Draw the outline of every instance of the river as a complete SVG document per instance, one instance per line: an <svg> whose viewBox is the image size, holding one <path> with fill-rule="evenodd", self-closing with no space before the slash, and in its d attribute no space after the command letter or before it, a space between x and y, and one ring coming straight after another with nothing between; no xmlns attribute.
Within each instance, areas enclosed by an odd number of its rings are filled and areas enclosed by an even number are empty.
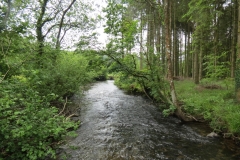
<svg viewBox="0 0 240 160"><path fill-rule="evenodd" d="M114 81L110 81L99 82L95 83L85 94L84 99L74 99L75 103L81 104L80 118L81 125L77 131L78 136L62 147L61 155L61 159L74 160L156 160L160 159L179 160L235 160L240 159L240 155L227 146L224 139L220 138L207 138L206 135L209 132L204 129L199 128L197 123L189 125L180 123L180 121L173 117L164 117L159 109L146 99L145 99L140 96L128 95L114 85Z"/></svg>

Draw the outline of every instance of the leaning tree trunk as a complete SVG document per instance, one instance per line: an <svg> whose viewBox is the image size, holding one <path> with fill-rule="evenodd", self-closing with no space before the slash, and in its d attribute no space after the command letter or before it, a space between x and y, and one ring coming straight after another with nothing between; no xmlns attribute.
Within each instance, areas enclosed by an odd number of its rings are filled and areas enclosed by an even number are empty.
<svg viewBox="0 0 240 160"><path fill-rule="evenodd" d="M178 103L177 101L177 97L174 84L173 77L172 69L171 48L171 43L170 36L171 38L170 21L169 23L170 15L170 6L171 0L164 0L164 4L165 20L164 19L165 25L165 44L167 64L167 79L169 83L170 87L171 99L172 106L173 104L176 108L176 112L175 113L181 120L186 121L191 121L195 119L192 117L188 117L182 112L181 107Z"/></svg>
<svg viewBox="0 0 240 160"><path fill-rule="evenodd" d="M167 63L167 80L169 81L170 87L171 96L172 100L172 104L177 107L177 113L179 117L180 119L181 117L181 109L178 104L177 102L177 98L174 84L173 80L172 67L171 50L171 46L170 39L171 36L169 20L170 18L170 4L169 0L165 0L164 2L165 12L165 48Z"/></svg>

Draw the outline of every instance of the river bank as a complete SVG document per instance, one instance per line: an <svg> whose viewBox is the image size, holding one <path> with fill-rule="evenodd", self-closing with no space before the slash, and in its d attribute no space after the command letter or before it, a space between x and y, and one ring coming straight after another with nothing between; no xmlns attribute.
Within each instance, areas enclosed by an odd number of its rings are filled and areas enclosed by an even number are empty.
<svg viewBox="0 0 240 160"><path fill-rule="evenodd" d="M176 81L175 83L176 89L178 96L179 101L181 101L184 112L193 116L197 117L201 120L205 121L212 129L216 133L220 135L225 138L229 138L235 140L238 144L239 140L240 132L240 111L239 104L235 100L234 82L231 80L227 81L223 81L209 82L204 81L198 85L194 84L192 80L184 80L182 81Z"/></svg>

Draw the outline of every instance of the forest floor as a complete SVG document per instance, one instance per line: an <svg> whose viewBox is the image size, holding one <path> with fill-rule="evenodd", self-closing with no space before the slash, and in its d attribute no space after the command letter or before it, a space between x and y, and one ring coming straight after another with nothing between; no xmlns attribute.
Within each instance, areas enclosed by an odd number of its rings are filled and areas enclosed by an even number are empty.
<svg viewBox="0 0 240 160"><path fill-rule="evenodd" d="M234 83L234 79L229 79L214 81L207 79L202 80L200 84L196 85L191 79L180 79L175 82L176 92L177 92L178 98L182 105L182 108L186 114L192 115L201 121L206 121L213 130L215 132L221 135L226 138L232 138L238 141L240 140L240 106L235 100Z"/></svg>

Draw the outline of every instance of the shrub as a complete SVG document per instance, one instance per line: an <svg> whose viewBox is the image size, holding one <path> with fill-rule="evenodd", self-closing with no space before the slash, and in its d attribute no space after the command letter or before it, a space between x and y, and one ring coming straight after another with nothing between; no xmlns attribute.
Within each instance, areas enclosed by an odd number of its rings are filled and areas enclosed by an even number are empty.
<svg viewBox="0 0 240 160"><path fill-rule="evenodd" d="M70 96L74 93L78 91L80 86L84 86L86 84L91 80L91 76L90 75L87 71L86 69L88 64L88 61L83 57L79 55L71 53L65 53L67 52L63 53L62 53L57 56L56 62L52 61L47 62L46 60L44 63L44 67L36 70L29 70L26 76L29 77L29 80L31 84L35 84L33 86L40 94L41 95L45 95L50 93L54 93L60 97L66 96Z"/></svg>
<svg viewBox="0 0 240 160"><path fill-rule="evenodd" d="M144 92L142 91L142 87L139 83L137 79L138 78L132 77L134 76L127 75L121 72L120 71L114 79L115 79L115 84L120 88L130 93L135 92L135 93L140 92Z"/></svg>
<svg viewBox="0 0 240 160"><path fill-rule="evenodd" d="M230 73L229 66L230 65L229 62L220 62L219 60L227 56L227 52L224 52L217 56L215 55L207 55L203 58L206 59L206 62L204 63L206 74L207 77L213 80L218 80L216 79L227 77L229 74ZM217 62L216 64L216 60L218 60Z"/></svg>
<svg viewBox="0 0 240 160"><path fill-rule="evenodd" d="M76 128L77 124L74 123L62 116L58 115L58 110L56 107L50 106L49 102L57 97L53 94L49 94L45 96L40 96L38 92L32 89L28 84L17 79L9 81L3 81L0 85L0 90L2 91L0 94L0 159L7 159L11 160L20 159L25 160L29 159L33 160L43 158L47 156L55 157L55 153L54 149L58 144L61 139L69 133L68 130L70 128Z"/></svg>

